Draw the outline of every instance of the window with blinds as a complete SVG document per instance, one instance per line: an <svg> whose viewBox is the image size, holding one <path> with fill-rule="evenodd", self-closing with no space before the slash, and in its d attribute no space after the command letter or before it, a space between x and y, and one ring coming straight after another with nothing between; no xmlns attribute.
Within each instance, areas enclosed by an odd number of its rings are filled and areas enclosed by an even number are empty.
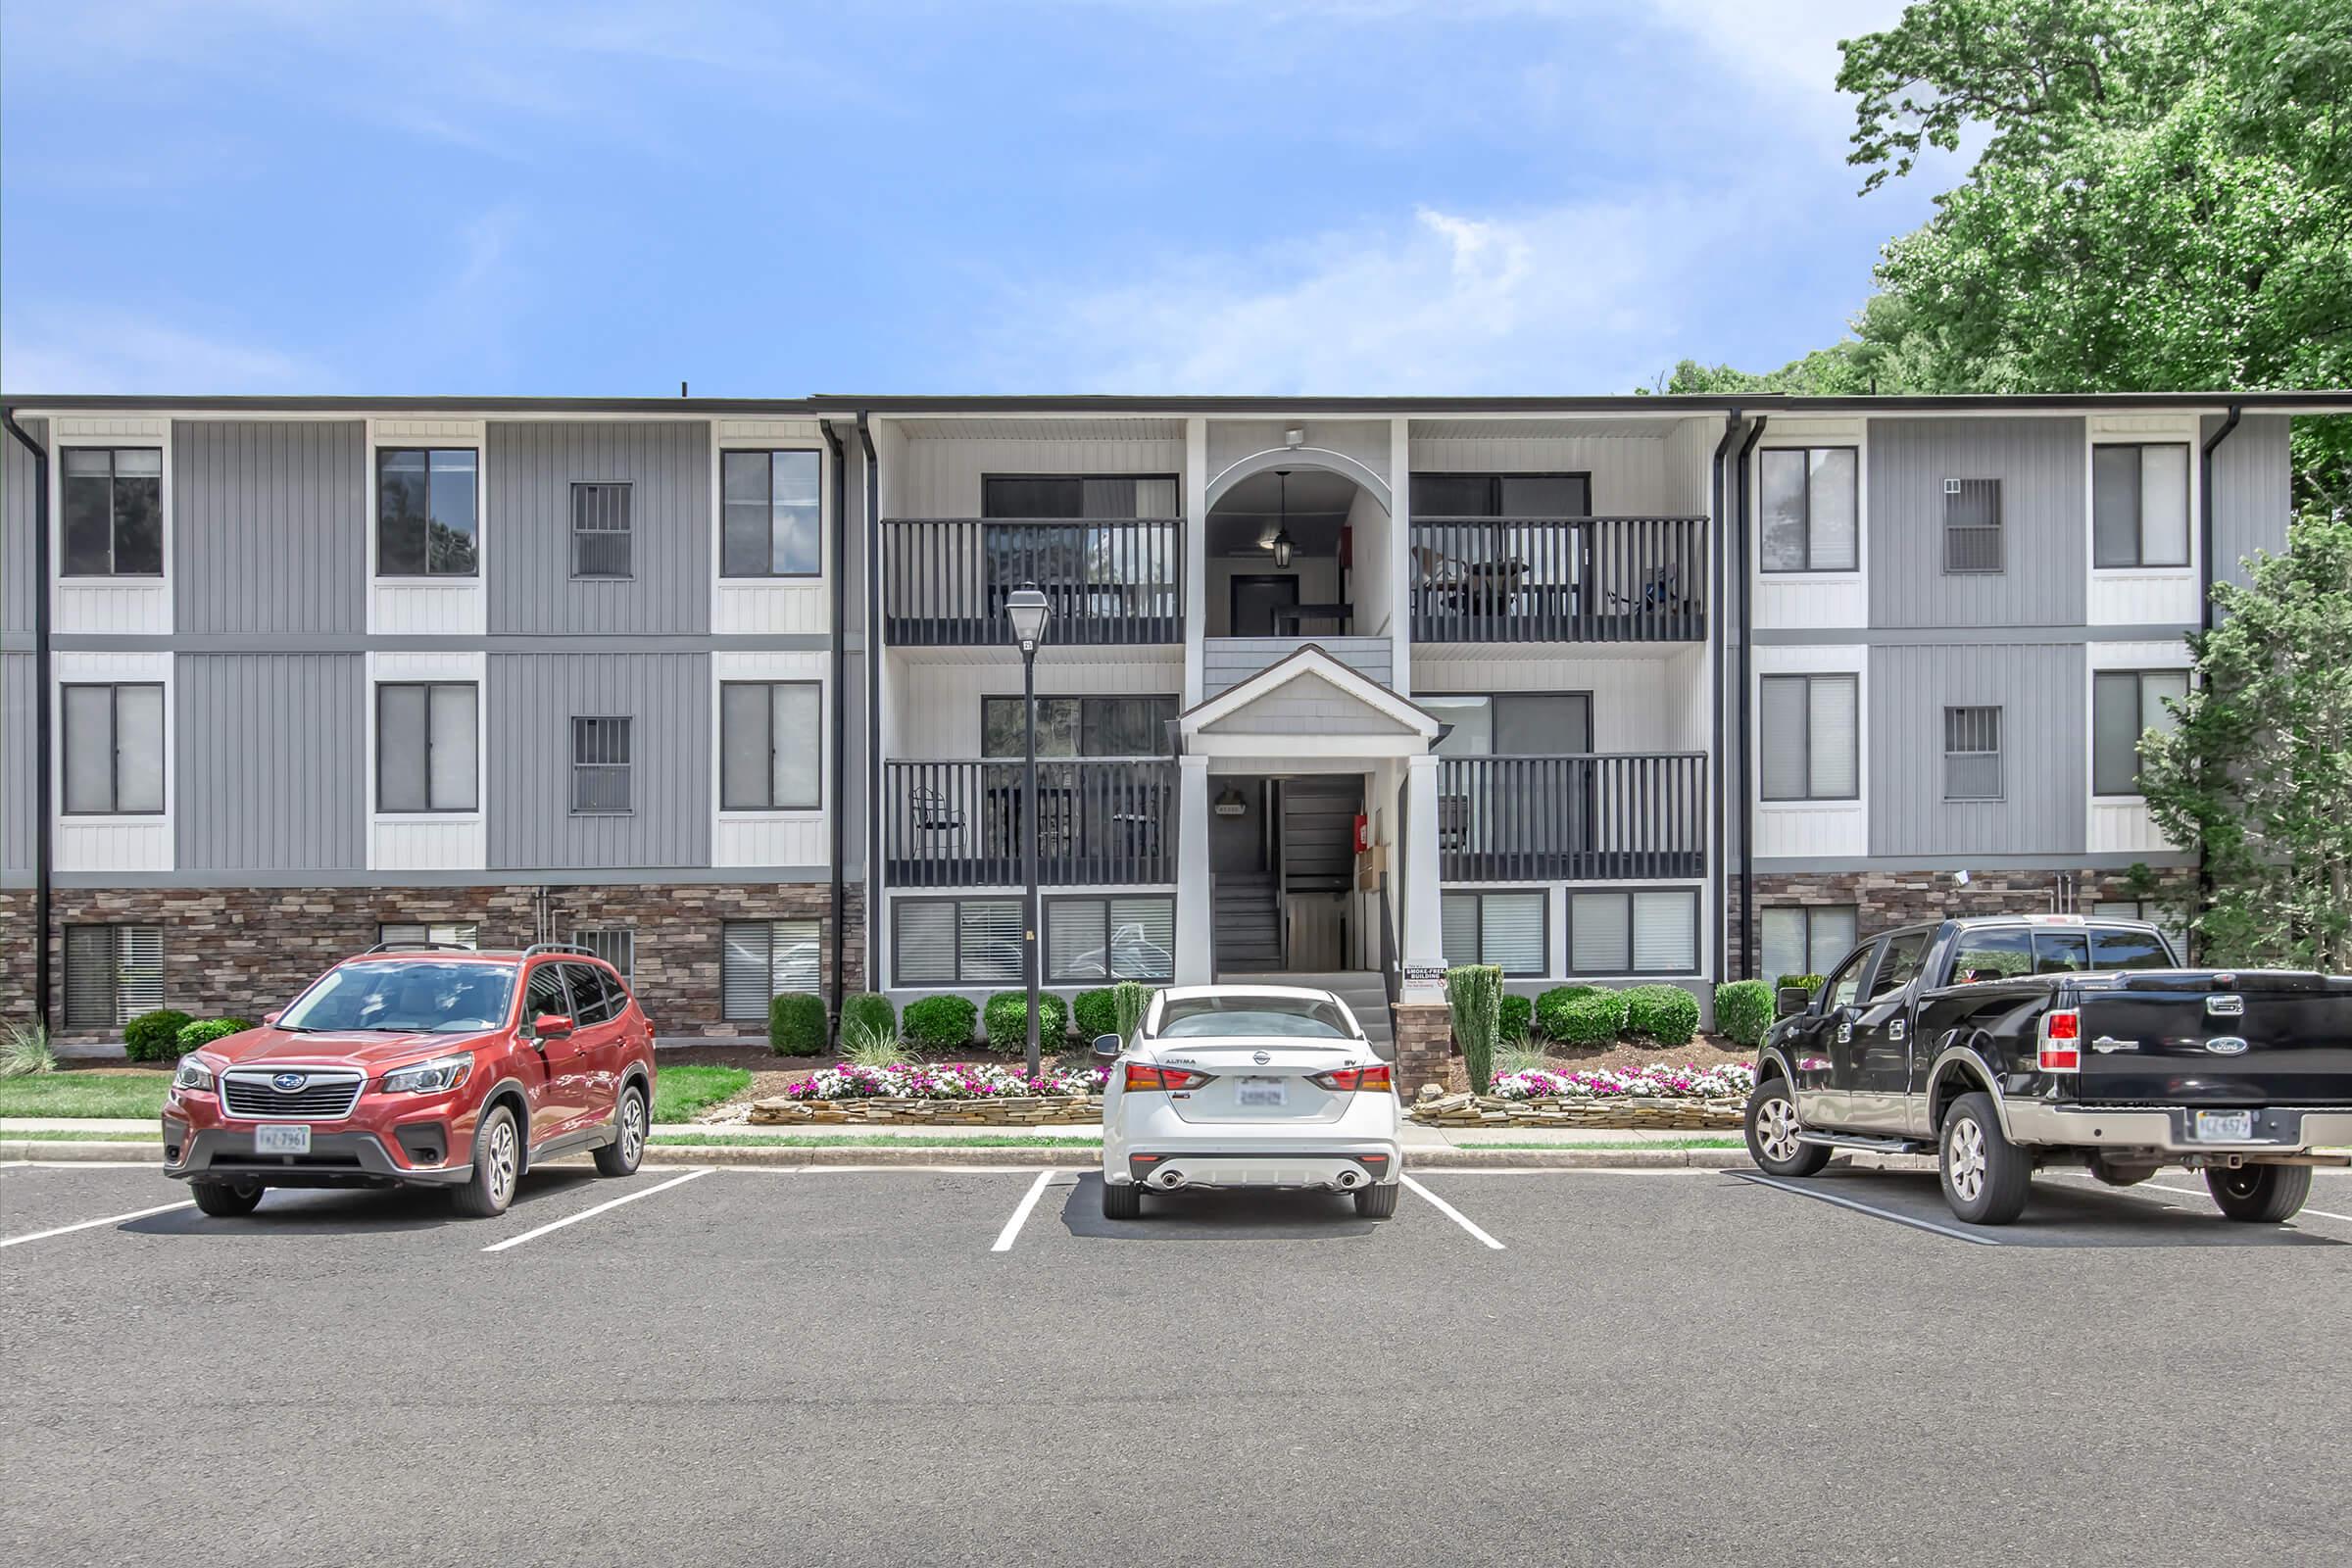
<svg viewBox="0 0 2352 1568"><path fill-rule="evenodd" d="M457 923L379 923L378 943L422 942L459 946L470 949L478 947L478 925L470 922Z"/></svg>
<svg viewBox="0 0 2352 1568"><path fill-rule="evenodd" d="M571 484L571 576L580 579L626 579L633 575L632 536L633 486L627 483L595 482Z"/></svg>
<svg viewBox="0 0 2352 1568"><path fill-rule="evenodd" d="M1850 800L1859 798L1858 741L1859 677L1852 674L1763 675L1759 683L1759 740L1761 798L1767 801Z"/></svg>
<svg viewBox="0 0 2352 1568"><path fill-rule="evenodd" d="M568 940L574 945L586 949L611 965L626 981L633 985L634 929L626 927L574 929Z"/></svg>
<svg viewBox="0 0 2352 1568"><path fill-rule="evenodd" d="M2093 676L2093 766L2092 793L2096 796L2132 796L2139 794L2139 742L2150 729L2169 734L2177 720L2166 703L2185 700L2189 677L2186 670L2150 670L2146 671L2098 671Z"/></svg>
<svg viewBox="0 0 2352 1568"><path fill-rule="evenodd" d="M1162 895L1106 898L1066 898L1048 901L1045 913L1046 978L1056 983L1099 984L1121 980L1165 982L1173 978L1174 900Z"/></svg>
<svg viewBox="0 0 2352 1568"><path fill-rule="evenodd" d="M1512 977L1549 974L1547 933L1548 894L1541 890L1499 892L1448 892L1442 895L1441 909L1444 952L1447 965L1494 964Z"/></svg>
<svg viewBox="0 0 2352 1568"><path fill-rule="evenodd" d="M165 1004L161 927L126 925L70 925L65 928L66 1025L71 1028L104 1028L117 1026Z"/></svg>
<svg viewBox="0 0 2352 1568"><path fill-rule="evenodd" d="M68 814L156 814L165 808L165 687L156 683L129 684L68 684L61 686L63 809Z"/></svg>
<svg viewBox="0 0 2352 1568"><path fill-rule="evenodd" d="M1774 985L1782 975L1826 974L1856 945L1858 923L1856 906L1849 906L1763 907L1760 911L1761 963L1759 979Z"/></svg>
<svg viewBox="0 0 2352 1568"><path fill-rule="evenodd" d="M571 810L573 814L628 814L632 809L632 720L627 717L573 717L572 722L572 770Z"/></svg>
<svg viewBox="0 0 2352 1568"><path fill-rule="evenodd" d="M2185 566L2189 561L2189 457L2186 443L2100 444L2092 452L2092 495L2094 565L2098 567Z"/></svg>
<svg viewBox="0 0 2352 1568"><path fill-rule="evenodd" d="M376 760L379 812L471 811L478 808L477 726L478 691L474 684L380 683L376 689L377 718Z"/></svg>
<svg viewBox="0 0 2352 1568"><path fill-rule="evenodd" d="M790 992L817 992L821 974L819 922L811 920L727 921L722 927L722 1010L728 1020L766 1020L773 997Z"/></svg>
<svg viewBox="0 0 2352 1568"><path fill-rule="evenodd" d="M2003 570L2003 554L1999 479L1947 479L1943 481L1944 569L1947 574L1997 573Z"/></svg>
<svg viewBox="0 0 2352 1568"><path fill-rule="evenodd" d="M1569 972L1575 974L1676 974L1695 972L1698 966L1697 895L1694 889L1669 889L1570 894Z"/></svg>
<svg viewBox="0 0 2352 1568"><path fill-rule="evenodd" d="M729 682L720 683L721 809L730 810L820 809L822 806L822 688L817 682Z"/></svg>
<svg viewBox="0 0 2352 1568"><path fill-rule="evenodd" d="M1999 800L2003 793L2001 754L2001 710L1997 707L1947 707L1944 710L1944 799L1949 801Z"/></svg>
<svg viewBox="0 0 2352 1568"><path fill-rule="evenodd" d="M894 983L908 986L991 986L1019 984L1023 979L1021 902L1015 898L981 900L906 900L893 904Z"/></svg>

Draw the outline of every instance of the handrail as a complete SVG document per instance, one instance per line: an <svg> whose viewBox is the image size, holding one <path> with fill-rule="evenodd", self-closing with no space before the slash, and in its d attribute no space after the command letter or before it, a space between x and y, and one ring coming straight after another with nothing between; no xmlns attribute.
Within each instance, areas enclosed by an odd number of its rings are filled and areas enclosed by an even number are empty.
<svg viewBox="0 0 2352 1568"><path fill-rule="evenodd" d="M1534 517L1438 516L1413 518L1410 525L1411 598L1415 640L1441 642L1551 641L1695 641L1705 637L1707 518L1694 516Z"/></svg>
<svg viewBox="0 0 2352 1568"><path fill-rule="evenodd" d="M1046 594L1054 612L1048 638L1065 646L1182 642L1184 634L1184 525L1181 518L1029 518L898 517L882 519L881 580L888 639L899 646L970 646L1008 642L1010 634L1003 605L1011 590L1033 583Z"/></svg>
<svg viewBox="0 0 2352 1568"><path fill-rule="evenodd" d="M1013 886L1023 882L1022 821L1028 812L1022 762L1016 760L888 760L883 801L887 883L894 888ZM1173 759L1055 759L1040 760L1037 839L1040 883L1064 886L1151 885L1174 882L1178 771Z"/></svg>
<svg viewBox="0 0 2352 1568"><path fill-rule="evenodd" d="M1439 760L1440 875L1448 881L1606 880L1694 877L1705 871L1707 834L1704 752L1446 757Z"/></svg>

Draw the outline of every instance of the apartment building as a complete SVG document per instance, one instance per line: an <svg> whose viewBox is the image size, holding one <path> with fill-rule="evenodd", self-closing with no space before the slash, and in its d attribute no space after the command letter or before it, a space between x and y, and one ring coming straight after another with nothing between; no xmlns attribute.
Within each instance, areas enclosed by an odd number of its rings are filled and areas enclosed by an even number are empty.
<svg viewBox="0 0 2352 1568"><path fill-rule="evenodd" d="M2134 790L2132 743L2182 685L2207 582L2285 539L2290 420L2352 407L2344 393L2022 399L1685 399L815 398L766 401L11 398L5 472L5 799L0 801L0 1005L27 1011L45 952L50 1017L67 1036L102 1036L144 1006L262 1011L340 954L389 936L585 942L628 971L665 1037L755 1035L776 991L988 992L1021 983L1023 851L1037 850L1048 986L1276 974L1322 976L1377 1016L1422 1004L1446 963L1492 961L1527 992L1569 978L1688 984L1825 967L1858 933L1941 909L2113 907L2135 861L2180 885L2194 864L2158 835ZM1035 670L1040 779L1033 815L1023 776L1022 668L1004 599L1034 582L1052 609Z"/></svg>

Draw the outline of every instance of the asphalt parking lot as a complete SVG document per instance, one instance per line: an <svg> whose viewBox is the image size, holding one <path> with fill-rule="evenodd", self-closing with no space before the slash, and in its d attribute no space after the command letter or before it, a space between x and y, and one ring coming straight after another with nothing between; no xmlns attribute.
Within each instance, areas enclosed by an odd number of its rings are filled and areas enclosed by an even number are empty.
<svg viewBox="0 0 2352 1568"><path fill-rule="evenodd" d="M2306 1217L2282 1231L2230 1226L2180 1172L2126 1194L2044 1176L2024 1223L1970 1240L1944 1211L1932 1174L1838 1171L1785 1190L1724 1171L1431 1172L1389 1222L1359 1220L1346 1200L1286 1195L1184 1194L1134 1225L1102 1220L1092 1175L1030 1170L652 1169L613 1183L567 1171L534 1175L504 1218L460 1222L433 1194L273 1193L250 1220L203 1215L148 1166L0 1166L1 1562L2036 1562L2338 1561L2352 1519L2341 1432L2352 1375L2352 1175L2323 1174Z"/></svg>

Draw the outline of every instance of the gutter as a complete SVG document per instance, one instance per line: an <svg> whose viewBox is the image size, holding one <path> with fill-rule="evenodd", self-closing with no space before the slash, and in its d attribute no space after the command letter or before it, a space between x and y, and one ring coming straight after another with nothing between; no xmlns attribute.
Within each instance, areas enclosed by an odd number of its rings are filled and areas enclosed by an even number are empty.
<svg viewBox="0 0 2352 1568"><path fill-rule="evenodd" d="M48 489L49 454L21 427L12 409L0 413L0 424L34 458L34 575L37 585L35 600L35 804L34 1014L44 1031L51 1025L51 919L53 869L51 574Z"/></svg>
<svg viewBox="0 0 2352 1568"><path fill-rule="evenodd" d="M867 838L864 873L865 976L868 990L878 990L881 911L883 788L881 721L882 616L880 583L881 559L877 455L866 411L860 410L855 419L863 455L866 528L864 658L867 701L864 720L867 760L866 789Z"/></svg>
<svg viewBox="0 0 2352 1568"><path fill-rule="evenodd" d="M847 778L846 755L846 598L847 543L845 448L829 420L819 426L830 453L832 468L831 672L831 841L830 930L833 937L829 1008L832 1041L838 1049L846 987L846 943L844 939Z"/></svg>
<svg viewBox="0 0 2352 1568"><path fill-rule="evenodd" d="M1751 708L1753 682L1749 671L1752 656L1752 577L1747 557L1753 500L1749 460L1765 430L1769 417L1758 416L1739 453L1736 557L1740 586L1739 604L1738 785L1736 793L1742 821L1740 842L1740 943L1739 973L1740 980L1753 980L1756 923L1754 906Z"/></svg>
<svg viewBox="0 0 2352 1568"><path fill-rule="evenodd" d="M1709 872L1713 895L1710 899L1712 943L1709 971L1721 975L1725 933L1721 877L1725 849L1725 778L1724 774L1725 682L1722 622L1726 583L1724 539L1725 496L1724 460L1740 428L1741 413L1736 406L1727 413L1724 431L1711 458L1711 514L1718 527L1712 550L1712 590L1709 618L1711 639L1715 645L1712 678L1712 819Z"/></svg>
<svg viewBox="0 0 2352 1568"><path fill-rule="evenodd" d="M2201 628L2210 633L2214 625L2211 595L2215 582L2212 457L2217 448L2237 426L2242 416L2243 403L2233 402L2229 405L2225 420L2201 445L2199 514Z"/></svg>

